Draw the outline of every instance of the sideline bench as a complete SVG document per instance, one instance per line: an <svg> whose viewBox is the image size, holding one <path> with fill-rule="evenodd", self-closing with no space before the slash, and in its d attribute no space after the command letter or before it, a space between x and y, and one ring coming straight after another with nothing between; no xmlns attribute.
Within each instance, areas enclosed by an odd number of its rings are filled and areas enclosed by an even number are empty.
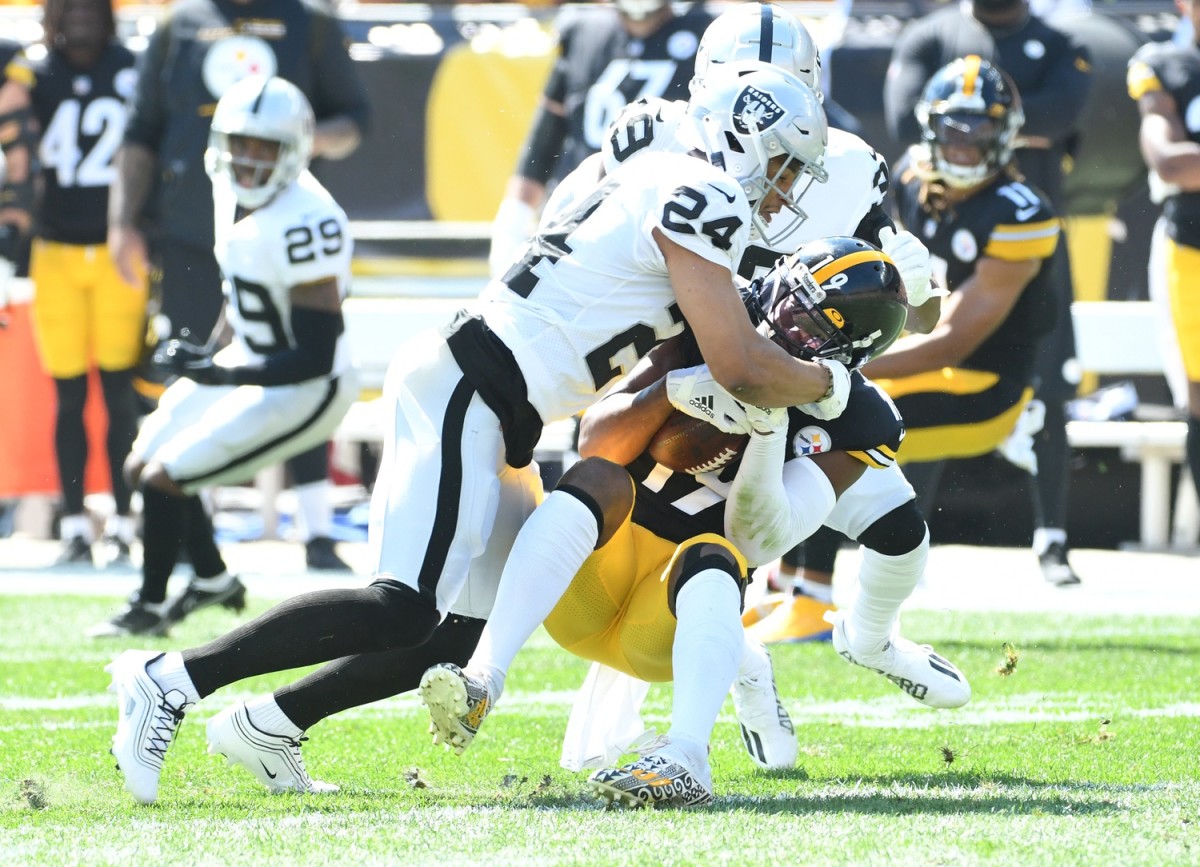
<svg viewBox="0 0 1200 867"><path fill-rule="evenodd" d="M1200 519L1194 488L1186 468L1180 477L1173 534L1171 522L1171 465L1185 461L1186 422L1170 420L1136 420L1132 421L1070 421L1067 425L1068 442L1075 448L1117 448L1125 461L1138 461L1141 465L1141 488L1139 509L1140 545L1147 548L1186 547L1195 546ZM1084 371L1110 375L1163 375L1165 368L1158 314L1152 301L1106 302L1077 302L1071 305L1077 358Z"/></svg>

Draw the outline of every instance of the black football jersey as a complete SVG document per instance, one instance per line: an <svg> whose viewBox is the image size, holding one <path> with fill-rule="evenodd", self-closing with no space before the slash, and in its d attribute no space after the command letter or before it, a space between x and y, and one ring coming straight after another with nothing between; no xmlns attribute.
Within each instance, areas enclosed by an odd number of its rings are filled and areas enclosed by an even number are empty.
<svg viewBox="0 0 1200 867"><path fill-rule="evenodd" d="M567 126L560 159L554 170L554 179L561 179L588 156L599 151L606 131L628 104L644 97L660 97L670 100L689 98L688 85L694 73L694 58L702 34L714 18L698 6L670 20L644 40L629 36L613 7L572 8L560 31L560 55L544 91L545 99L565 106Z"/></svg>
<svg viewBox="0 0 1200 867"><path fill-rule="evenodd" d="M921 180L911 176L907 154L898 164L894 185L899 222L923 241L934 258L935 274L944 267L943 284L952 293L972 276L981 256L1013 261L1040 259L1045 263L1020 296L1007 317L959 367L990 372L1027 381L1032 375L1038 339L1054 329L1057 309L1053 270L1048 264L1060 238L1060 220L1047 199L1036 189L1002 173L968 199L942 211L925 209L919 202Z"/></svg>
<svg viewBox="0 0 1200 867"><path fill-rule="evenodd" d="M115 42L109 45L92 69L84 72L73 69L59 52L23 52L15 57L7 69L7 76L28 86L32 107L41 130L38 148L38 161L43 182L42 198L37 209L37 235L49 240L72 244L104 244L106 239L108 191L116 173L112 161L123 135L126 119L125 101L134 91L136 79L134 54Z"/></svg>
<svg viewBox="0 0 1200 867"><path fill-rule="evenodd" d="M1200 144L1200 129L1186 121L1200 111L1200 47L1193 43L1186 46L1166 42L1143 44L1130 61L1128 75L1129 93L1135 100L1147 92L1155 90L1166 92L1173 98L1188 140ZM1178 243L1200 249L1200 192L1183 191L1169 197L1164 202L1164 215L1170 237Z"/></svg>
<svg viewBox="0 0 1200 867"><path fill-rule="evenodd" d="M645 452L626 467L637 484L633 521L664 539L678 543L701 533L724 534L725 503L739 463L735 460L718 472L693 475L671 471L656 462ZM838 451L848 452L871 467L886 467L893 463L904 436L904 424L894 404L879 388L856 371L852 375L850 396L845 410L839 417L829 420L816 419L795 408L790 409L785 460Z"/></svg>

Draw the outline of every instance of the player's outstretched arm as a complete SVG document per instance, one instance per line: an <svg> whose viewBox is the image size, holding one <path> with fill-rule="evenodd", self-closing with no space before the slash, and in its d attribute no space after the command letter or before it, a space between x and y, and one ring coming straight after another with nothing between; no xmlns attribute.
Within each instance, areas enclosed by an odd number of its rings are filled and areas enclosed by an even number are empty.
<svg viewBox="0 0 1200 867"><path fill-rule="evenodd" d="M844 406L849 392L849 376L839 376L826 364L796 359L753 329L739 295L734 288L731 270L686 249L655 228L654 236L665 257L672 287L681 311L693 330L702 355L707 362L715 380L740 402L767 407L786 407L825 401L839 405L828 417L835 417Z"/></svg>

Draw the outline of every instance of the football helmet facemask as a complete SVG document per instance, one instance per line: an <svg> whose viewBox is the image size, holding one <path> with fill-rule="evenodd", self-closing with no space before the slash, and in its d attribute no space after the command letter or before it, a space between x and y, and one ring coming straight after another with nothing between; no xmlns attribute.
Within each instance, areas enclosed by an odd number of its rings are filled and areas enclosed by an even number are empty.
<svg viewBox="0 0 1200 867"><path fill-rule="evenodd" d="M819 52L810 34L799 20L776 4L751 2L738 5L720 15L705 30L695 57L695 72L688 87L693 95L712 77L721 74L729 64L760 63L780 68L794 75L814 90L819 100L823 98L820 89L821 62Z"/></svg>
<svg viewBox="0 0 1200 867"><path fill-rule="evenodd" d="M751 205L751 238L776 246L808 217L798 204L813 182L826 182L828 175L823 165L828 132L824 112L812 89L794 76L776 67L758 66L739 75L723 75L711 79L689 99L687 113L711 162L739 181ZM774 217L761 211L766 198L773 191L782 204L783 212ZM773 167L769 162L780 155L787 158ZM778 227L773 236L769 224Z"/></svg>
<svg viewBox="0 0 1200 867"><path fill-rule="evenodd" d="M1017 135L1024 121L1019 95L1014 84L1006 73L977 55L970 55L955 60L935 73L926 84L915 111L922 130L922 147L928 151L920 156L928 161L937 180L955 188L969 188L986 180L1000 171L1011 159ZM973 148L978 155L976 161L968 163L960 157L952 161L946 152L961 153Z"/></svg>
<svg viewBox="0 0 1200 867"><path fill-rule="evenodd" d="M315 121L312 110L304 94L291 82L275 77L251 76L233 85L219 100L213 118L205 160L206 170L215 183L219 180L230 184L240 205L251 209L264 206L308 168L312 153ZM269 159L252 152L263 148L255 148L238 139L255 139L278 144L277 154Z"/></svg>
<svg viewBox="0 0 1200 867"><path fill-rule="evenodd" d="M855 369L884 351L901 333L907 314L906 297L899 271L890 258L869 243L855 237L837 236L805 243L793 254L780 258L770 272L752 282L743 294L751 316L760 329L795 357L806 359L833 359Z"/></svg>

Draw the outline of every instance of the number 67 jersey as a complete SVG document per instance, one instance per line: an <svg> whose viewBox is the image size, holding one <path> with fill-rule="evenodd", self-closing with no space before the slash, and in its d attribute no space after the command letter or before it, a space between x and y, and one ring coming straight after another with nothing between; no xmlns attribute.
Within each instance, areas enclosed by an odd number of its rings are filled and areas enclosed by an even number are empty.
<svg viewBox="0 0 1200 867"><path fill-rule="evenodd" d="M598 392L629 369L657 343L683 331L683 319L674 295L665 259L654 237L655 230L682 247L730 271L730 292L734 293L733 274L749 239L750 207L740 185L726 173L697 157L668 153L650 153L621 167L597 183L598 156L592 157L560 184L536 234L528 243L521 258L498 280L491 281L475 309L513 354L526 381L528 399L545 423L570 416L593 403Z"/></svg>
<svg viewBox="0 0 1200 867"><path fill-rule="evenodd" d="M214 182L215 256L221 270L226 301L225 317L233 332L232 346L222 353L222 363L252 363L297 345L291 329L291 288L335 278L343 301L349 289L353 244L345 212L310 172L306 171L267 204L243 216L228 184ZM339 338L331 376L335 377L353 366L344 332Z"/></svg>

